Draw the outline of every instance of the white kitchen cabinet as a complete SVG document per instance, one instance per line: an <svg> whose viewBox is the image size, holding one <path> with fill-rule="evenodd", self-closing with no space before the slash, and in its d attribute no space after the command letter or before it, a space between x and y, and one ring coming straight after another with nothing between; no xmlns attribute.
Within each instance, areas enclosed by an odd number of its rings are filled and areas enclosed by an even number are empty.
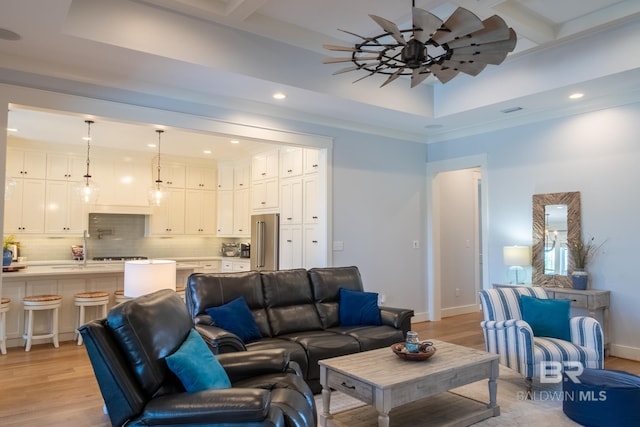
<svg viewBox="0 0 640 427"><path fill-rule="evenodd" d="M97 202L98 205L107 206L131 206L148 207L148 191L155 181L156 177L152 177L150 168L145 164L130 158L117 159L103 158L99 158L95 161L91 161L91 171L92 179L100 186L100 191Z"/></svg>
<svg viewBox="0 0 640 427"><path fill-rule="evenodd" d="M44 234L45 210L46 181L39 179L22 179L18 178L16 181L16 186L13 197L5 202L4 231L5 234Z"/></svg>
<svg viewBox="0 0 640 427"><path fill-rule="evenodd" d="M215 169L206 167L188 165L186 169L186 188L192 189L213 190L217 188L216 184L217 178Z"/></svg>
<svg viewBox="0 0 640 427"><path fill-rule="evenodd" d="M316 149L309 148L305 148L303 152L303 170L304 174L310 174L319 172L324 170L325 162L321 160L321 154L320 150Z"/></svg>
<svg viewBox="0 0 640 427"><path fill-rule="evenodd" d="M82 235L83 231L87 229L87 212L85 206L75 194L74 187L78 183L65 181L51 180L47 180L46 185L45 214L44 231L46 234L69 235Z"/></svg>
<svg viewBox="0 0 640 427"><path fill-rule="evenodd" d="M163 185L168 188L185 188L186 178L186 165L178 163L166 162L161 159L161 164L160 179L163 181ZM153 183L157 178L157 156L152 163L152 167L151 174Z"/></svg>
<svg viewBox="0 0 640 427"><path fill-rule="evenodd" d="M47 166L46 169L46 179L49 180L79 181L83 180L86 173L86 158L78 156L70 156L62 154L48 153L46 155Z"/></svg>
<svg viewBox="0 0 640 427"><path fill-rule="evenodd" d="M239 190L246 189L250 188L251 182L251 167L249 161L243 161L237 162L234 166L234 189Z"/></svg>
<svg viewBox="0 0 640 427"><path fill-rule="evenodd" d="M186 190L185 208L185 234L202 235L216 235L216 192L204 190Z"/></svg>
<svg viewBox="0 0 640 427"><path fill-rule="evenodd" d="M209 260L205 261L199 261L197 265L194 269L194 273L206 273L204 274L213 273L217 273L221 271L221 261L217 260Z"/></svg>
<svg viewBox="0 0 640 427"><path fill-rule="evenodd" d="M217 192L217 236L229 236L233 235L234 225L234 190L223 190Z"/></svg>
<svg viewBox="0 0 640 427"><path fill-rule="evenodd" d="M46 153L42 151L31 151L12 148L7 148L6 175L18 178L45 179L46 175L46 170L47 164Z"/></svg>
<svg viewBox="0 0 640 427"><path fill-rule="evenodd" d="M185 231L185 190L181 189L167 189L167 199L159 206L154 207L150 219L150 234L155 235L182 235Z"/></svg>
<svg viewBox="0 0 640 427"><path fill-rule="evenodd" d="M280 225L298 224L302 223L303 215L303 183L302 178L289 178L280 181Z"/></svg>
<svg viewBox="0 0 640 427"><path fill-rule="evenodd" d="M300 147L288 147L284 148L281 148L279 152L279 163L280 171L279 175L280 179L298 176L302 175L303 171L303 149Z"/></svg>
<svg viewBox="0 0 640 427"><path fill-rule="evenodd" d="M311 175L303 177L303 221L307 224L317 224L321 216L323 216L321 212L321 208L325 203L321 201L320 180L319 175Z"/></svg>
<svg viewBox="0 0 640 427"><path fill-rule="evenodd" d="M235 169L233 163L219 163L217 172L218 176L217 183L217 189L226 191L227 190L234 190L234 177Z"/></svg>
<svg viewBox="0 0 640 427"><path fill-rule="evenodd" d="M279 205L279 187L277 179L270 179L256 182L253 182L251 190L251 203L253 211L261 211L267 209L277 209Z"/></svg>
<svg viewBox="0 0 640 427"><path fill-rule="evenodd" d="M233 234L237 236L248 236L251 234L250 223L250 189L245 189L243 190L238 190L234 191L233 216Z"/></svg>
<svg viewBox="0 0 640 427"><path fill-rule="evenodd" d="M273 150L262 153L253 156L251 166L252 181L261 181L259 180L278 178L278 174L279 170L278 166L279 162L279 157L278 150Z"/></svg>
<svg viewBox="0 0 640 427"><path fill-rule="evenodd" d="M282 270L286 269L303 268L303 248L302 225L298 224L296 225L285 225L280 227L280 241L279 245L280 249L279 267Z"/></svg>
<svg viewBox="0 0 640 427"><path fill-rule="evenodd" d="M241 260L233 259L235 260L227 259L223 259L221 262L221 272L233 272L250 271L250 260Z"/></svg>
<svg viewBox="0 0 640 427"><path fill-rule="evenodd" d="M320 231L321 227L318 225L303 225L303 268L309 269L316 267L326 267L326 242Z"/></svg>

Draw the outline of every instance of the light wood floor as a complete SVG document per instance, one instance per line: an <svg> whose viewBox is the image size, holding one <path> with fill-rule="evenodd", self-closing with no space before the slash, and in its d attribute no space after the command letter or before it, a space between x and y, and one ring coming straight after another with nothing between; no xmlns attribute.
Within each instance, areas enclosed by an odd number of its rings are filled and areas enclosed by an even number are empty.
<svg viewBox="0 0 640 427"><path fill-rule="evenodd" d="M57 350L50 344L36 344L28 354L21 348L10 348L7 355L0 356L0 426L109 426L108 417L102 413L103 402L91 366L83 346L78 346L73 342L63 342ZM481 319L481 313L475 313L447 318L441 321L417 323L413 327L419 334L420 339L437 339L484 350L484 342L479 323ZM640 375L640 363L608 356L605 362L606 368L623 370Z"/></svg>

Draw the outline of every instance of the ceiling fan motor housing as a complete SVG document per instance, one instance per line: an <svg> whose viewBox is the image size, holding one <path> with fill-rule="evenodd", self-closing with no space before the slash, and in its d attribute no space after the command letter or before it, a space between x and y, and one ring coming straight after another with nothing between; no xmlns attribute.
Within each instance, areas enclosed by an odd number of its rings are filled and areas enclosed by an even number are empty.
<svg viewBox="0 0 640 427"><path fill-rule="evenodd" d="M401 52L401 57L403 62L405 62L407 67L411 69L415 69L421 67L424 62L426 58L426 49L425 44L414 38L407 42L407 43L403 48Z"/></svg>

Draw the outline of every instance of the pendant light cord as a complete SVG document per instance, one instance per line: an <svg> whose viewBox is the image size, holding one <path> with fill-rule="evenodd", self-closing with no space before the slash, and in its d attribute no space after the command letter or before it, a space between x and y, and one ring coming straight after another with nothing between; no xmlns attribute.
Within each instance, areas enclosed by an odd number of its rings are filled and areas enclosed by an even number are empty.
<svg viewBox="0 0 640 427"><path fill-rule="evenodd" d="M86 122L88 126L87 143L87 150L86 171L86 175L85 173L84 177L86 180L87 186L91 177L90 172L90 152L91 130L91 125L95 122L91 120L85 120L85 124Z"/></svg>
<svg viewBox="0 0 640 427"><path fill-rule="evenodd" d="M155 131L158 133L158 156L157 173L157 177L156 181L155 181L158 186L162 183L162 181L160 177L161 167L161 135L164 131L159 129Z"/></svg>

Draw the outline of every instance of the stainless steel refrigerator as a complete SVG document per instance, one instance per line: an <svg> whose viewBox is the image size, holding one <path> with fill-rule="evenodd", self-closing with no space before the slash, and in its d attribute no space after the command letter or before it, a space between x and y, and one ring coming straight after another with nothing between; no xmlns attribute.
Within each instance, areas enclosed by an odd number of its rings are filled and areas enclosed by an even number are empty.
<svg viewBox="0 0 640 427"><path fill-rule="evenodd" d="M252 215L251 220L251 239L250 262L251 270L278 270L279 266L279 214L272 214Z"/></svg>

